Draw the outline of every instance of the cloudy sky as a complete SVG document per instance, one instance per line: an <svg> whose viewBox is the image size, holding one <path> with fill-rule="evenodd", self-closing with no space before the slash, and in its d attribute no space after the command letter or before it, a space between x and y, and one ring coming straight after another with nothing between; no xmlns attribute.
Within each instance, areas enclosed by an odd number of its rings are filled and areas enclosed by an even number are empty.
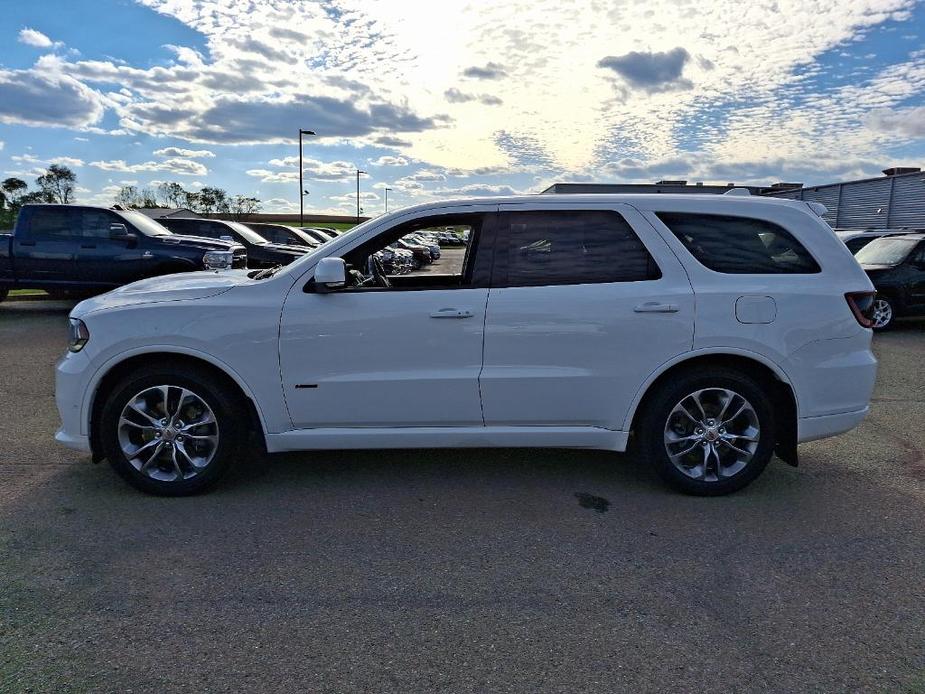
<svg viewBox="0 0 925 694"><path fill-rule="evenodd" d="M925 2L900 0L321 0L42 0L38 2L3 2L0 51L0 172L30 181L54 161L70 166L79 175L78 201L109 204L118 185L178 181L188 189L210 184L261 198L266 211L298 210L297 129L317 131L305 144L306 207L326 211L354 209L354 169L366 169L362 202L366 214L382 212L384 186L395 206L445 196L539 191L555 181L653 181L662 177L711 182L768 183L780 180L820 183L878 174L886 165L925 165Z"/></svg>

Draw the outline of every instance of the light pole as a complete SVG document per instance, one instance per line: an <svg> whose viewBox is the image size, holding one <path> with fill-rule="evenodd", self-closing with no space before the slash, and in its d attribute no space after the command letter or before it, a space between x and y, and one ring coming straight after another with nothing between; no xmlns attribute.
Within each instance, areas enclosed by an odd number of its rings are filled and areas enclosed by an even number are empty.
<svg viewBox="0 0 925 694"><path fill-rule="evenodd" d="M303 185L303 158L302 135L316 135L313 131L299 128L299 176L300 198L300 227L304 226L304 196L306 192Z"/></svg>
<svg viewBox="0 0 925 694"><path fill-rule="evenodd" d="M384 187L385 197L385 213L388 213L388 194L392 189L388 187Z"/></svg>
<svg viewBox="0 0 925 694"><path fill-rule="evenodd" d="M367 172L357 169L356 172L356 211L357 209L356 218L356 223L359 224L360 222L360 216L361 212L360 207L360 175L363 174L365 175Z"/></svg>

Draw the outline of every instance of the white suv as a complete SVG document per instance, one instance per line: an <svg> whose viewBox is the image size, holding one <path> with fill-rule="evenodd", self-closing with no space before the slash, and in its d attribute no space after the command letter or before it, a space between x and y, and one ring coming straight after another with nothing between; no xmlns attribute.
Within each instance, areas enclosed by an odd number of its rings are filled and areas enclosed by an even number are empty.
<svg viewBox="0 0 925 694"><path fill-rule="evenodd" d="M867 412L877 365L870 349L873 287L851 254L806 202L709 195L541 196L439 202L408 208L369 221L285 267L272 270L185 274L145 280L81 303L71 312L71 346L57 368L57 403L63 423L57 440L110 462L135 487L158 494L190 494L215 483L254 432L270 452L299 450L442 447L568 447L624 451L631 445L672 487L695 494L722 494L741 488L759 475L774 453L796 465L796 444L855 428ZM467 244L412 275L387 276L375 252L412 232L448 228L463 232Z"/></svg>

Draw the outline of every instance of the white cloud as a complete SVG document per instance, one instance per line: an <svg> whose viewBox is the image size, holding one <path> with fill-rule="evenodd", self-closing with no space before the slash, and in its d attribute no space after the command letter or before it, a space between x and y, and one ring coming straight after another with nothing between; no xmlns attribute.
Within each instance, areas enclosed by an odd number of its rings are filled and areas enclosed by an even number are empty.
<svg viewBox="0 0 925 694"><path fill-rule="evenodd" d="M307 180L327 181L331 182L347 180L354 176L357 168L353 163L342 161L325 162L310 158L303 158L303 178ZM262 168L246 170L247 175L260 178L262 182L279 183L297 181L299 177L298 164L298 157L293 156L279 159L271 159L268 163L274 170Z"/></svg>
<svg viewBox="0 0 925 694"><path fill-rule="evenodd" d="M18 41L23 44L40 48L49 48L64 45L59 42L54 42L46 35L36 30L27 27L20 30L18 37Z"/></svg>
<svg viewBox="0 0 925 694"><path fill-rule="evenodd" d="M151 161L133 164L129 164L122 160L96 161L90 162L89 166L108 171L129 173L152 172L167 172L182 175L206 175L209 169L199 162L180 158L172 158L161 162Z"/></svg>
<svg viewBox="0 0 925 694"><path fill-rule="evenodd" d="M399 156L383 155L374 160L370 160L369 163L372 166L405 166L409 164L408 160L403 157Z"/></svg>
<svg viewBox="0 0 925 694"><path fill-rule="evenodd" d="M80 127L93 125L102 118L105 100L102 95L74 78L39 67L31 70L0 70L0 123L21 124L36 126L61 126Z"/></svg>
<svg viewBox="0 0 925 694"><path fill-rule="evenodd" d="M196 150L173 147L168 147L152 151L155 156L194 158L214 158L215 154L209 150Z"/></svg>

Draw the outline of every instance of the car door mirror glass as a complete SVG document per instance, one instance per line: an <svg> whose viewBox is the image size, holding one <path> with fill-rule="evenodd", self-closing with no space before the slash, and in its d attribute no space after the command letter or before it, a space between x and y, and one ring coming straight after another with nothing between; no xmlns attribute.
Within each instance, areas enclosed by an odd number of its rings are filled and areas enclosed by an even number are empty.
<svg viewBox="0 0 925 694"><path fill-rule="evenodd" d="M314 276L316 291L324 293L343 288L346 286L346 268L344 260L340 258L329 258L321 259L315 269Z"/></svg>
<svg viewBox="0 0 925 694"><path fill-rule="evenodd" d="M124 239L130 236L125 224L119 223L112 223L109 227L109 235L111 239Z"/></svg>

